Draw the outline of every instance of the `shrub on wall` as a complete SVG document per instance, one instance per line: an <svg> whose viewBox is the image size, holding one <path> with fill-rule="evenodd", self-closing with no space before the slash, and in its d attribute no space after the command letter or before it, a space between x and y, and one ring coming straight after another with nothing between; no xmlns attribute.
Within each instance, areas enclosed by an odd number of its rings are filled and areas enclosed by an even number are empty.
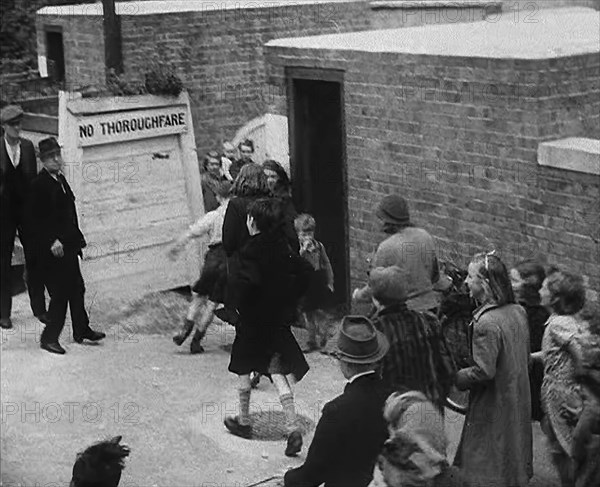
<svg viewBox="0 0 600 487"><path fill-rule="evenodd" d="M171 66L161 62L153 62L145 73L143 82L131 75L117 75L113 68L110 70L107 78L107 87L109 92L115 96L127 96L145 94L149 94L161 96L177 96L183 91L183 85L182 81Z"/></svg>

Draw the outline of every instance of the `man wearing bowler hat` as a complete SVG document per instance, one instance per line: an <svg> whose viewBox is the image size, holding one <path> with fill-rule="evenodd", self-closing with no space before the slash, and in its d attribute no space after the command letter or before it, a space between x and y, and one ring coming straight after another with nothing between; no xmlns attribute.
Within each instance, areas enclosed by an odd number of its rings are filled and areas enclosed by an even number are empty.
<svg viewBox="0 0 600 487"><path fill-rule="evenodd" d="M105 337L104 333L94 331L89 326L89 320L85 307L84 299L85 287L79 264L79 259L86 244L84 237L79 228L74 195L61 170L62 164L61 150L55 138L51 137L40 141L39 148L40 158L44 167L32 183L31 207L30 212L35 233L37 250L43 269L45 281L51 297L48 313L49 321L41 336L41 348L55 354L64 354L65 350L59 343L59 338L65 322L67 303L70 308L74 340L80 344L85 339L97 341Z"/></svg>
<svg viewBox="0 0 600 487"><path fill-rule="evenodd" d="M33 248L31 230L27 216L26 207L32 180L37 176L37 163L34 146L30 140L21 137L21 124L24 112L18 105L9 105L0 110L0 118L4 134L3 135L0 150L0 238L1 242L0 257L0 328L12 328L11 315L12 306L11 263L15 238L17 231L24 250L27 274L27 286L33 313L42 322L47 323L44 285Z"/></svg>
<svg viewBox="0 0 600 487"><path fill-rule="evenodd" d="M334 354L339 361L341 370L347 381L344 393L325 405L304 464L287 472L284 478L284 487L315 487L323 484L327 487L366 487L372 481L375 464L388 435L387 426L383 414L386 397L378 371L378 363L386 354L389 348L389 344L385 336L376 329L367 317L360 316L347 316L343 319L338 339L337 348Z"/></svg>

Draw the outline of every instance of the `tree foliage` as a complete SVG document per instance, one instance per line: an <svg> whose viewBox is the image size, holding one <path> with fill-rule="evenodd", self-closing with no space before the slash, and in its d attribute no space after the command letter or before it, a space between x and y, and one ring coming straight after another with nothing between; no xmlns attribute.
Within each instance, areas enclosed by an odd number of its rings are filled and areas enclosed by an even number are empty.
<svg viewBox="0 0 600 487"><path fill-rule="evenodd" d="M25 71L35 67L37 62L37 45L35 21L36 11L47 5L59 5L89 3L94 3L94 0L0 0L0 64L2 72L16 72Z"/></svg>

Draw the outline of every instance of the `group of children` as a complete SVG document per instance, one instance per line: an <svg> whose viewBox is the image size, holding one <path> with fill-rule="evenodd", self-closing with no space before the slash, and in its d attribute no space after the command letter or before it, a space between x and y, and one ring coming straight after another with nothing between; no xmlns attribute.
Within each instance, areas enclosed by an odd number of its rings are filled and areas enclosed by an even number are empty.
<svg viewBox="0 0 600 487"><path fill-rule="evenodd" d="M192 288L192 299L181 329L172 339L179 346L194 332L190 347L192 354L204 352L201 341L213 319L219 305L233 306L236 317L236 336L232 349L229 370L239 376L239 416L225 418L225 427L234 434L246 438L251 437L251 424L249 415L250 393L260 375L268 376L276 388L285 414L288 434L285 455L294 456L301 450L302 434L297 421L292 390L293 384L304 376L309 368L303 354L323 346L327 335L320 335L318 322L322 319L322 308L330 304L334 286L332 267L323 244L315 239L316 221L311 215L301 214L294 217L288 208L290 202L277 191L279 179L286 178L283 168L275 161L267 161L262 167L250 161L244 165L233 184L225 177L212 186L218 207L204 214L179 237L169 251L169 257L175 259L191 239L203 237L208 244L200 277ZM234 256L222 242L228 213L234 213L239 206L245 208L245 228L235 230L246 235ZM308 332L307 348L302 351L291 331L291 325L298 324L300 316ZM253 185L259 187L263 185L270 191L249 197L239 188ZM298 252L291 243L297 239Z"/></svg>

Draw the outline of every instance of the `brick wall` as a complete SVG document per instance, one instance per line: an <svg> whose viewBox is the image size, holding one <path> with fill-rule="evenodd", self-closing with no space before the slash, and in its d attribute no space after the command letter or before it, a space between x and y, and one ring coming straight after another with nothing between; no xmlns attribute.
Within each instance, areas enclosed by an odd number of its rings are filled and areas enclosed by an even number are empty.
<svg viewBox="0 0 600 487"><path fill-rule="evenodd" d="M101 16L86 15L82 16L69 16L37 15L36 23L38 55L46 56L45 26L62 27L65 62L65 79L68 87L76 88L88 85L95 85L104 83L105 74L104 61L103 23ZM92 4L91 8L96 8Z"/></svg>
<svg viewBox="0 0 600 487"><path fill-rule="evenodd" d="M599 57L594 55L546 60L494 60L273 47L268 48L268 75L273 91L284 93L284 65L345 70L345 105L349 196L351 275L354 284L364 280L367 258L383 237L373 212L375 203L386 194L397 192L408 197L414 221L436 237L440 256L464 265L475 252L496 247L508 265L527 257L540 256L588 276L592 287L600 290L600 260L598 200L600 196L600 178L586 174L537 166L537 148L541 141L573 135L596 137L600 129ZM286 113L286 99L283 95L273 100L272 110Z"/></svg>
<svg viewBox="0 0 600 487"><path fill-rule="evenodd" d="M233 137L236 131L253 118L264 114L268 99L273 95L267 91L263 51L263 44L275 38L289 37L360 30L368 28L367 5L361 1L348 3L318 4L256 9L237 9L158 15L122 17L124 65L128 74L142 73L152 56L168 60L176 66L190 92L192 102L196 142L200 154L218 145L221 139Z"/></svg>

